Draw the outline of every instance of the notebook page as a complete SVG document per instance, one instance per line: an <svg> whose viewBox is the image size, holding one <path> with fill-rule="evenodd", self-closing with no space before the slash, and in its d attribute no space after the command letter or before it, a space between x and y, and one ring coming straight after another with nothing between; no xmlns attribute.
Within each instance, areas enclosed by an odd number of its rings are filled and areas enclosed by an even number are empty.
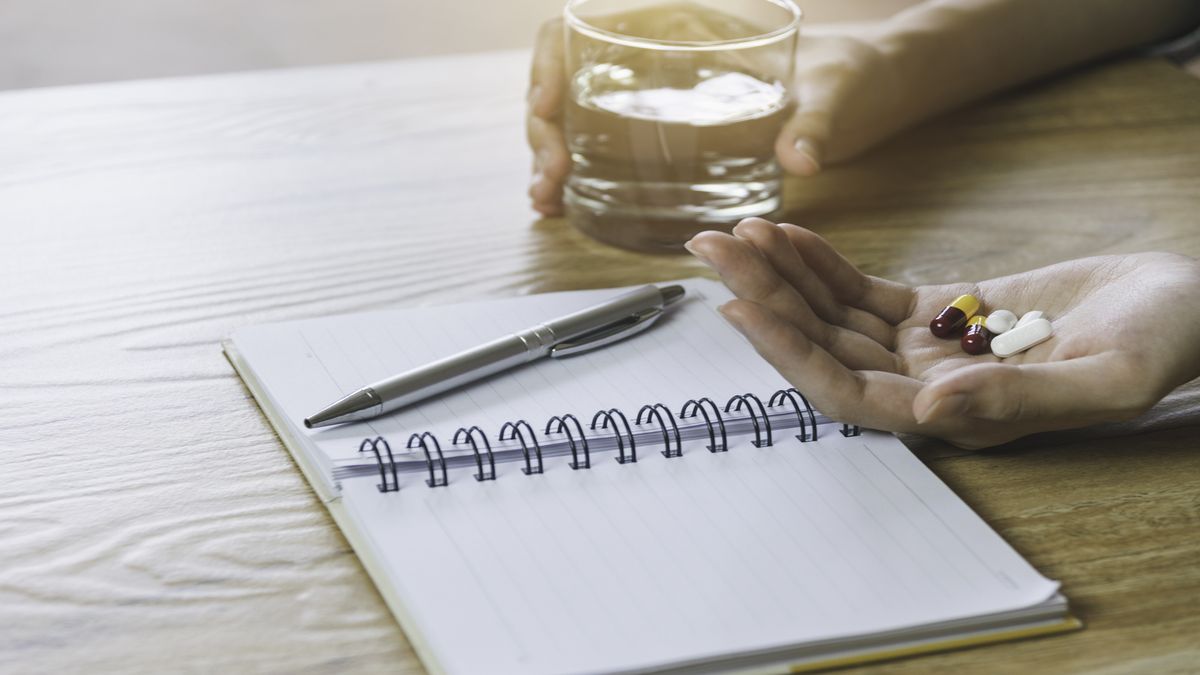
<svg viewBox="0 0 1200 675"><path fill-rule="evenodd" d="M687 295L647 332L599 350L566 359L541 359L373 420L313 430L303 428L303 418L337 399L365 385L493 339L601 302L623 292L619 289L555 293L441 307L413 308L253 326L236 331L232 340L267 390L275 408L318 450L333 460L355 458L362 438L384 435L398 453L413 432L431 431L447 450L457 428L478 424L492 439L505 422L526 419L535 427L557 414L574 413L586 425L598 409L619 408L632 418L643 404L660 402L677 412L687 399L708 396L723 403L731 395L748 392L767 394L790 385L758 356L748 342L717 313L715 308L733 297L722 284L702 279L684 280Z"/></svg>
<svg viewBox="0 0 1200 675"><path fill-rule="evenodd" d="M400 492L381 494L369 478L346 480L345 503L384 565L417 630L449 673L559 673L632 671L992 613L1035 604L1052 596L1058 585L1042 577L892 436L866 432L856 439L829 433L816 442L802 443L789 436L766 449L739 442L726 453L711 454L695 443L685 444L683 458L666 459L652 450L640 454L637 464L617 464L609 452L595 457L593 469L572 471L561 457L548 461L545 475L524 476L515 465L498 465L497 481L476 482L467 471L451 471L450 486L430 490L417 475L401 477Z"/></svg>

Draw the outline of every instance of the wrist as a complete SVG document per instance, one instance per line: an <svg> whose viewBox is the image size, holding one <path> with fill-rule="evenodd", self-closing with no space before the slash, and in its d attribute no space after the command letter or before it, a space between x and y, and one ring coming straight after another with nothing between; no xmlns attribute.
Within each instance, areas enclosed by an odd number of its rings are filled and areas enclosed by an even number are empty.
<svg viewBox="0 0 1200 675"><path fill-rule="evenodd" d="M940 6L936 1L911 8L882 23L872 37L871 42L889 67L890 74L900 95L896 101L897 113L904 121L904 126L916 124L970 100L976 94L973 90L986 80L987 67L977 68L973 62L972 35L968 11Z"/></svg>

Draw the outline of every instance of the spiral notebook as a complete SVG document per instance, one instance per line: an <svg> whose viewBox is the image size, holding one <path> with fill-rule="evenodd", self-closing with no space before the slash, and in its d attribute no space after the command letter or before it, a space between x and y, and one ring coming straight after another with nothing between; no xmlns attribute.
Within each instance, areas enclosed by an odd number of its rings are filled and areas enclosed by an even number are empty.
<svg viewBox="0 0 1200 675"><path fill-rule="evenodd" d="M451 306L385 311L246 327L225 344L226 353L315 490L326 503L430 672L451 673L580 673L796 671L1078 628L1056 583L1040 575L894 437L830 421L761 359L715 310L731 296L714 281L686 280L687 297L650 331L609 347L569 359L537 361L381 418L327 429L304 429L303 416L371 381L601 301L619 290L558 293Z"/></svg>

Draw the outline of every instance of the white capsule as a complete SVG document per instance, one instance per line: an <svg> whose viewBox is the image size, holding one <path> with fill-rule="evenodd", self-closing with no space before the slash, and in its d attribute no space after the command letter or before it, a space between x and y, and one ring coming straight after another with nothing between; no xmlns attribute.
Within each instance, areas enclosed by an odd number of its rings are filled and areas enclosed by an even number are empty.
<svg viewBox="0 0 1200 675"><path fill-rule="evenodd" d="M1015 324L1014 328L1020 327L1029 323L1037 319L1043 318L1044 314L1041 310L1033 310L1022 315L1019 321Z"/></svg>
<svg viewBox="0 0 1200 675"><path fill-rule="evenodd" d="M1036 345L1052 337L1053 331L1050 321L1043 318L1035 318L1023 325L1019 324L1007 332L992 339L991 344L992 353L1001 358L1007 358L1027 350Z"/></svg>
<svg viewBox="0 0 1200 675"><path fill-rule="evenodd" d="M988 315L985 322L985 326L988 331L996 335L1002 334L1012 329L1018 323L1018 318L1013 312L1003 309L999 309Z"/></svg>

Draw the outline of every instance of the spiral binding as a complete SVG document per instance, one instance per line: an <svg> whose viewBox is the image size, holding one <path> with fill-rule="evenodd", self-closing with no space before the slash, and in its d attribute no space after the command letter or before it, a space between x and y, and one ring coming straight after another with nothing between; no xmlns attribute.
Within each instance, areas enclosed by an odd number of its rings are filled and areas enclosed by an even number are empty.
<svg viewBox="0 0 1200 675"><path fill-rule="evenodd" d="M399 491L399 483L394 458L389 444L381 436L374 439L364 439L360 445L359 453L369 449L373 452L378 462L381 481L377 486L380 492ZM380 445L384 447L388 457L388 465L384 464L378 449ZM390 486L387 481L386 466L391 467L392 482Z"/></svg>
<svg viewBox="0 0 1200 675"><path fill-rule="evenodd" d="M554 416L547 422L544 433L547 435L551 434L551 426L558 421L558 426L554 433L565 433L572 455L570 466L574 470L591 468L591 461L588 440L578 419L572 413L561 416ZM585 462L579 463L578 456L577 441L582 447ZM567 421L574 423L579 439L574 438Z"/></svg>
<svg viewBox="0 0 1200 675"><path fill-rule="evenodd" d="M661 453L665 458L682 457L681 440L677 424L674 417L666 406L660 403L645 405L639 410L636 419L636 424L643 424L643 414L645 414L645 422L649 422L652 416L660 426L662 431L664 449ZM676 450L672 451L666 423L661 413L666 413L672 429Z"/></svg>
<svg viewBox="0 0 1200 675"><path fill-rule="evenodd" d="M478 472L474 476L477 481L495 480L495 464L493 452L484 432L477 426L472 426L468 428L458 428L451 443L458 445L469 442L478 466ZM478 444L475 439L476 433L482 441L488 458L489 469L485 473L482 457L479 451Z"/></svg>
<svg viewBox="0 0 1200 675"><path fill-rule="evenodd" d="M731 397L724 407L724 412L729 413L736 400L737 406L732 410L736 412L744 406L748 409L750 417L754 427L755 439L751 442L757 447L767 447L772 445L772 429L769 417L761 400L757 396L748 393ZM762 425L766 430L765 441L762 435L758 415L754 412L754 407L750 405L750 400L755 403L762 417Z"/></svg>
<svg viewBox="0 0 1200 675"><path fill-rule="evenodd" d="M682 406L679 417L681 419L693 418L698 414L702 415L707 428L710 442L706 449L714 453L728 451L726 428L720 410L712 400L706 397L698 399L691 399ZM720 430L721 442L717 444L712 421L714 417ZM708 404L712 411L711 416L703 404ZM689 408L692 413L689 415Z"/></svg>
<svg viewBox="0 0 1200 675"><path fill-rule="evenodd" d="M819 423L833 423L827 417L819 417L805 396L794 387L774 392L766 404L754 393L735 394L721 407L707 397L685 401L677 416L660 402L641 406L632 424L621 410L614 408L595 412L587 429L594 433L590 438L580 420L573 414L555 415L546 422L541 441L532 425L524 419L504 423L496 437L501 447L496 451L480 426L459 427L452 439L452 445L471 449L471 454L446 458L438 441L429 431L410 435L406 448L422 450L424 465L398 461L383 436L362 440L358 452L373 454L380 478L377 488L383 493L399 491L398 465L406 471L421 470L429 473L425 482L430 488L448 485L448 465L463 467L475 464L474 478L480 482L496 480L497 455L503 456L500 461L516 461L517 444L524 464L520 471L529 477L544 473L543 454L562 455L569 449L571 469L580 470L592 468L590 441L601 450L616 450L616 461L624 465L638 462L638 443L654 443L660 433L664 458L682 458L682 440L707 438L707 448L711 453L728 452L729 425L737 433L747 433L747 421L754 431L753 446L764 449L773 445L775 428L800 428L795 438L803 443L817 440ZM860 436L862 430L856 425L842 424L839 432L846 437ZM374 471L362 463L349 468L343 476L360 475Z"/></svg>
<svg viewBox="0 0 1200 675"><path fill-rule="evenodd" d="M445 458L437 439L429 432L413 433L407 444L408 449L414 448L414 441L418 444L424 453L428 467L429 477L425 482L429 487L448 486L448 478ZM431 456L429 446L425 439L431 441L436 452L441 471L440 479L436 477L433 460ZM398 484L395 489L398 490Z"/></svg>
<svg viewBox="0 0 1200 675"><path fill-rule="evenodd" d="M613 409L598 411L591 420L590 429L595 431L598 421L603 420L602 429L607 429L611 421L618 448L618 456L615 461L622 464L637 462L636 447L636 442L631 428L627 418L619 409ZM625 430L625 435L628 440L630 453L626 457L625 450L625 445L621 432L616 423L616 418L621 421ZM641 423L640 414L637 423Z"/></svg>
<svg viewBox="0 0 1200 675"><path fill-rule="evenodd" d="M802 432L796 438L802 442L817 441L817 427L814 410L805 396L794 388L777 391L769 400L768 406L781 405L784 400L788 401L794 409ZM808 434L804 416L805 412L812 426L811 437ZM843 423L843 433L848 426ZM800 401L804 406L804 412L800 407Z"/></svg>
<svg viewBox="0 0 1200 675"><path fill-rule="evenodd" d="M519 440L522 447L525 464L522 471L527 475L544 473L542 452L535 433L530 425L524 419L513 422L506 422L497 437L501 441ZM529 448L530 440L533 444L537 460L537 467L533 468L530 461ZM526 430L529 435L529 440L525 436ZM509 435L505 436L507 430Z"/></svg>

